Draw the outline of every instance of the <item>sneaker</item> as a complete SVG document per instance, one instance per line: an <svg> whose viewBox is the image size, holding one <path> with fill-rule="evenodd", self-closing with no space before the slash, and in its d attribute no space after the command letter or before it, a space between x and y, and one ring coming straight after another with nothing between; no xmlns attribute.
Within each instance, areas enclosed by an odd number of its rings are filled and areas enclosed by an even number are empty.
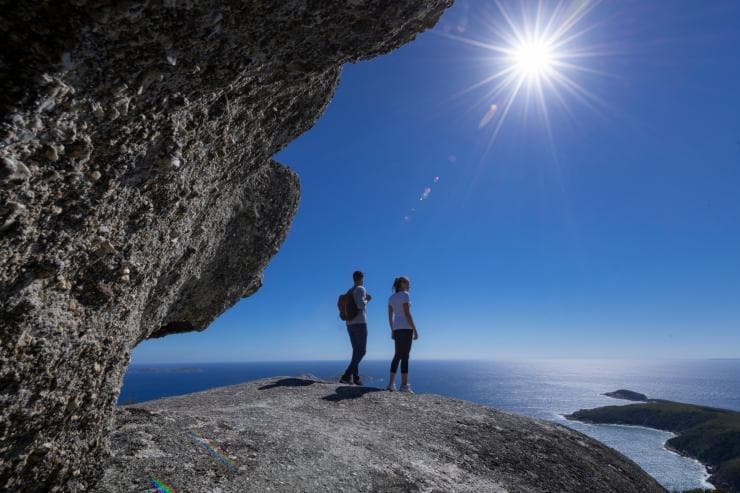
<svg viewBox="0 0 740 493"><path fill-rule="evenodd" d="M386 390L390 392L396 392L397 390L395 383L392 383L387 386Z"/></svg>
<svg viewBox="0 0 740 493"><path fill-rule="evenodd" d="M409 384L405 384L407 385L402 385L400 389L400 392L409 393L414 393Z"/></svg>
<svg viewBox="0 0 740 493"><path fill-rule="evenodd" d="M362 386L363 384L359 376L355 376L353 379L353 381L354 385L358 386Z"/></svg>
<svg viewBox="0 0 740 493"><path fill-rule="evenodd" d="M349 375L344 375L340 378L339 382L340 384L344 384L351 385L352 383Z"/></svg>

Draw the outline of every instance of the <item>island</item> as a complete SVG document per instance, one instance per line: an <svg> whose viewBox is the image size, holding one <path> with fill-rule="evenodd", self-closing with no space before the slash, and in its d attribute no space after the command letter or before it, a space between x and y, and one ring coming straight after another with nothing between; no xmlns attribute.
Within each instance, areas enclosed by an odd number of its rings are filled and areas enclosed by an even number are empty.
<svg viewBox="0 0 740 493"><path fill-rule="evenodd" d="M604 393L603 395L618 399L628 400L633 401L640 401L644 402L648 400L647 396L644 394L624 389L620 389L615 391L611 392Z"/></svg>
<svg viewBox="0 0 740 493"><path fill-rule="evenodd" d="M578 410L564 418L590 423L632 425L648 427L672 432L677 435L666 442L666 447L688 457L694 458L706 465L710 473L709 481L718 488L731 492L740 492L740 412L703 406L656 399L651 399L646 402L624 405L606 406L588 410Z"/></svg>

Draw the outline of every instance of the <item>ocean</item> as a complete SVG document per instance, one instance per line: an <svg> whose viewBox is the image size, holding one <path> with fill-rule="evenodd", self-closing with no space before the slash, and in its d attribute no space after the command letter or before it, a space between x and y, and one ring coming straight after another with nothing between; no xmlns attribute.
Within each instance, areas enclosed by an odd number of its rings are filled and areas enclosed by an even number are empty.
<svg viewBox="0 0 740 493"><path fill-rule="evenodd" d="M628 456L670 491L681 491L693 488L710 488L707 471L700 463L667 450L664 446L671 433L639 427L612 425L592 425L565 420L562 415L581 409L630 403L600 395L606 392L624 388L643 393L650 397L731 409L740 411L740 359L663 361L589 360L465 361L411 360L410 380L415 392L434 393L462 399L508 411L557 422L589 435ZM151 365L132 365L125 376L118 404L124 404L189 393L265 377L310 374L323 379L338 379L347 362L333 361L269 362ZM361 372L365 385L385 387L389 361L362 361Z"/></svg>

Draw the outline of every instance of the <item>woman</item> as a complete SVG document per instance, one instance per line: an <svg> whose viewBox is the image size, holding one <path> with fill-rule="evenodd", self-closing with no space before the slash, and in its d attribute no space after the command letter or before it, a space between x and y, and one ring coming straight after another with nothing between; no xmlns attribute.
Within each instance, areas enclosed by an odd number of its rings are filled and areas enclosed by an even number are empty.
<svg viewBox="0 0 740 493"><path fill-rule="evenodd" d="M401 392L413 393L408 381L408 363L412 340L418 339L418 334L410 310L409 290L410 282L408 278L402 276L395 279L393 285L394 294L389 297L388 315L392 338L395 342L395 353L391 365L389 382L387 390L396 391L395 377L400 361L402 378Z"/></svg>

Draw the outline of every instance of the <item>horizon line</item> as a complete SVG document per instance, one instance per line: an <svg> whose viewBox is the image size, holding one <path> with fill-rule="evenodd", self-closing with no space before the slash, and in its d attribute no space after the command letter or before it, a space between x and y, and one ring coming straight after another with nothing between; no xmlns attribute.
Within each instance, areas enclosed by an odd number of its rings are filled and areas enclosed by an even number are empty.
<svg viewBox="0 0 740 493"><path fill-rule="evenodd" d="M740 357L665 357L661 358L649 357L550 357L493 358L456 358L415 358L414 361L455 362L506 362L529 361L560 361L564 360L577 361L594 361L598 360L611 361L740 361ZM233 360L211 361L182 361L160 362L131 362L128 366L157 365L239 364L252 363L325 363L346 362L346 359L281 359L279 360ZM388 359L371 358L362 360L364 362L386 362Z"/></svg>

